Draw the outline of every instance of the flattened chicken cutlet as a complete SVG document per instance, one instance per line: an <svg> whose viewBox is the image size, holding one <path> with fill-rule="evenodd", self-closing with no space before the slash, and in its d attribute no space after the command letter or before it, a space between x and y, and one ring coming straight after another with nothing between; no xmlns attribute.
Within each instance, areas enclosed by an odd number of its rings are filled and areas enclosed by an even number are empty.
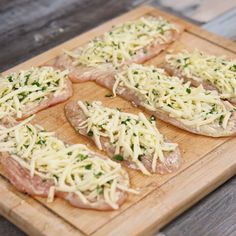
<svg viewBox="0 0 236 236"><path fill-rule="evenodd" d="M176 144L169 141L161 134L159 132L155 125L155 120L150 121L141 113L137 116L130 113L123 113L113 109L102 106L100 102L86 103L71 101L66 105L65 109L66 117L77 132L92 139L100 150L104 150L109 156L115 160L117 160L131 168L140 170L144 174L149 175L152 173L156 173L163 174L173 172L179 168L181 161L181 157L179 149Z"/></svg>
<svg viewBox="0 0 236 236"><path fill-rule="evenodd" d="M167 47L179 37L183 30L182 26L170 22L160 17L159 18L153 17L144 17L132 22L127 22L116 26L99 38L97 38L82 47L71 52L67 52L63 55L48 63L59 69L67 69L70 71L69 76L71 80L75 83L93 80L98 77L109 77L114 75L119 67L132 62L142 63L155 56Z"/></svg>
<svg viewBox="0 0 236 236"><path fill-rule="evenodd" d="M41 110L64 101L71 97L73 92L71 83L68 77L68 71L64 71L56 70L51 67L42 67L38 68L33 68L26 70L10 74L4 77L0 78L0 119L6 116L11 116L17 119L22 119L26 118L31 115L36 113Z"/></svg>
<svg viewBox="0 0 236 236"><path fill-rule="evenodd" d="M48 197L48 201L52 201L55 196L65 199L73 206L81 208L87 208L99 210L111 210L118 209L121 204L125 201L127 192L136 193L138 192L129 188L129 178L127 172L121 168L119 164L105 157L91 151L85 146L81 144L68 145L54 136L52 132L48 132L38 125L32 125L26 120L20 123L7 123L6 120L0 126L0 162L6 176L9 180L19 191L27 193L34 196Z"/></svg>

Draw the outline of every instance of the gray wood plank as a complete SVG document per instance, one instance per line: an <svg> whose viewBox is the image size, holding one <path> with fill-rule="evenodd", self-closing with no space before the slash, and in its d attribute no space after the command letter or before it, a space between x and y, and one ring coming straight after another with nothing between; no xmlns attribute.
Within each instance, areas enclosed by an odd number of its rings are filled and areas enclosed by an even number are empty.
<svg viewBox="0 0 236 236"><path fill-rule="evenodd" d="M15 65L22 61L40 53L79 34L129 10L129 8L132 4L132 0L122 0L118 1L114 0L107 1L101 0L92 1L80 0L57 0L53 1L47 0L36 1L28 0L18 0L7 1L0 1L0 20L1 24L0 29L0 45L1 49L0 58L0 70L2 71Z"/></svg>
<svg viewBox="0 0 236 236"><path fill-rule="evenodd" d="M156 0L155 2L159 5L165 8L171 9L172 11L177 12L181 15L182 15L200 23L205 23L215 18L234 7L236 7L236 1L234 0L229 0L225 1L219 0L190 0L186 1L180 0Z"/></svg>
<svg viewBox="0 0 236 236"><path fill-rule="evenodd" d="M202 26L203 28L209 31L217 34L232 40L236 40L236 8L234 8L222 15L207 23Z"/></svg>
<svg viewBox="0 0 236 236"><path fill-rule="evenodd" d="M25 236L27 235L18 228L3 217L1 215L0 218L0 235L3 236Z"/></svg>
<svg viewBox="0 0 236 236"><path fill-rule="evenodd" d="M209 195L203 199L197 204L191 208L165 227L162 230L166 236L179 236L177 235L186 236L236 236L236 177L234 177Z"/></svg>

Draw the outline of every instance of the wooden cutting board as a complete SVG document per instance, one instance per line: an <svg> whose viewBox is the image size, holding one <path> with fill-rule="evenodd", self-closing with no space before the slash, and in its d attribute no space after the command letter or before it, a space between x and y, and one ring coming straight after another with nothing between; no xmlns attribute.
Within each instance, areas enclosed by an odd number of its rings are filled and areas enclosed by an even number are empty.
<svg viewBox="0 0 236 236"><path fill-rule="evenodd" d="M157 175L147 177L135 171L129 170L132 186L141 189L141 194L137 196L129 196L127 201L118 211L106 212L100 212L89 210L82 210L73 207L63 200L57 199L52 203L47 203L45 199L37 197L33 198L15 190L4 177L1 167L0 186L0 213L28 234L35 235L142 235L152 234L214 189L236 173L236 152L235 148L236 138L209 138L188 133L158 120L157 124L163 134L175 142L179 143L183 158L182 166L177 172L163 176ZM209 33L196 26L149 6L142 6L56 47L13 68L5 73L43 64L61 53L63 49L72 49L87 42L95 36L99 35L108 30L111 26L128 20L132 20L144 15L163 16L184 25L186 29L178 42L171 45L170 49L197 48L207 52L219 55L226 55L232 58L236 58L236 47L235 43ZM88 144L91 148L95 148L93 144L85 138L77 135L67 122L64 115L64 103L40 112L36 115L35 122L40 124L49 130L55 131L58 136L67 142L82 143ZM109 91L91 82L73 85L75 94L72 99L91 100L100 100L106 105L113 107L118 107L125 111L136 113L141 110L133 108L130 103L120 98L110 98L104 97ZM162 62L164 53L146 63L156 65Z"/></svg>

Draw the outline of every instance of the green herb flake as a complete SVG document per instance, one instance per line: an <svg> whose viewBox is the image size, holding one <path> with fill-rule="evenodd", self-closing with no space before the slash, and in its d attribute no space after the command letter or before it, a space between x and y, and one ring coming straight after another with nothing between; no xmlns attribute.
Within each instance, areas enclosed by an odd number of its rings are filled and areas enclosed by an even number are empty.
<svg viewBox="0 0 236 236"><path fill-rule="evenodd" d="M82 161L88 158L88 156L87 155L79 154L78 156L78 160L81 161ZM68 154L69 154L69 153L68 152Z"/></svg>
<svg viewBox="0 0 236 236"><path fill-rule="evenodd" d="M26 80L25 81L25 85L29 84L28 83L28 79L29 81L30 74L29 74L25 76Z"/></svg>
<svg viewBox="0 0 236 236"><path fill-rule="evenodd" d="M187 88L186 91L189 95L191 93L191 89L189 88Z"/></svg>
<svg viewBox="0 0 236 236"><path fill-rule="evenodd" d="M101 195L103 192L103 187L101 186L97 186L96 190L99 195Z"/></svg>
<svg viewBox="0 0 236 236"><path fill-rule="evenodd" d="M32 132L32 130L28 125L26 126L29 131Z"/></svg>
<svg viewBox="0 0 236 236"><path fill-rule="evenodd" d="M53 174L53 176L58 182L59 178L57 175Z"/></svg>
<svg viewBox="0 0 236 236"><path fill-rule="evenodd" d="M131 144L131 148L133 152L134 149L134 144Z"/></svg>
<svg viewBox="0 0 236 236"><path fill-rule="evenodd" d="M91 130L86 134L90 137L94 136L93 135L93 131Z"/></svg>
<svg viewBox="0 0 236 236"><path fill-rule="evenodd" d="M12 76L8 76L7 78L9 82L13 82Z"/></svg>
<svg viewBox="0 0 236 236"><path fill-rule="evenodd" d="M45 86L44 86L42 87L42 91L44 91L48 88Z"/></svg>
<svg viewBox="0 0 236 236"><path fill-rule="evenodd" d="M37 85L35 86L40 87L41 86L39 82L35 81L31 84L33 85Z"/></svg>
<svg viewBox="0 0 236 236"><path fill-rule="evenodd" d="M46 143L46 140L40 139L40 140L35 143L41 145L42 145Z"/></svg>
<svg viewBox="0 0 236 236"><path fill-rule="evenodd" d="M214 104L211 109L209 113L212 114L215 112L216 112L216 108L215 104Z"/></svg>
<svg viewBox="0 0 236 236"><path fill-rule="evenodd" d="M111 93L109 93L104 96L106 97L113 97L113 94Z"/></svg>
<svg viewBox="0 0 236 236"><path fill-rule="evenodd" d="M222 115L221 115L219 119L219 124L222 125L223 123L224 117L226 116Z"/></svg>
<svg viewBox="0 0 236 236"><path fill-rule="evenodd" d="M89 164L85 166L85 169L90 170L91 170L92 166L92 164Z"/></svg>
<svg viewBox="0 0 236 236"><path fill-rule="evenodd" d="M156 118L153 114L149 119L150 122L156 121Z"/></svg>
<svg viewBox="0 0 236 236"><path fill-rule="evenodd" d="M231 71L236 72L236 64L232 66L230 68Z"/></svg>
<svg viewBox="0 0 236 236"><path fill-rule="evenodd" d="M123 156L122 156L118 154L114 156L113 159L119 161L123 161L124 160Z"/></svg>
<svg viewBox="0 0 236 236"><path fill-rule="evenodd" d="M139 155L138 158L139 161L142 161L142 156L144 155Z"/></svg>
<svg viewBox="0 0 236 236"><path fill-rule="evenodd" d="M101 176L102 174L102 172L99 172L93 175L97 178Z"/></svg>
<svg viewBox="0 0 236 236"><path fill-rule="evenodd" d="M128 122L132 119L128 118L126 120L122 121L121 120L121 124L125 124L126 126L127 122Z"/></svg>

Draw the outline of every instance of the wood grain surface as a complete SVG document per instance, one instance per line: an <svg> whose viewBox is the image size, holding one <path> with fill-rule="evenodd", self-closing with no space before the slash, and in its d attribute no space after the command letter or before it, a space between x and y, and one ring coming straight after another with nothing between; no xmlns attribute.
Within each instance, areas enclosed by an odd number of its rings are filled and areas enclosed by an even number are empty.
<svg viewBox="0 0 236 236"><path fill-rule="evenodd" d="M181 217L176 220L164 229L163 233L164 232L168 235L193 235L190 233L194 233L194 235L205 235L207 231L210 235L218 235L216 234L211 234L213 233L222 232L226 233L222 235L232 235L235 231L234 225L230 224L233 220L235 216L235 197L234 199L235 193L235 184L234 180L232 180L226 185L228 188L228 191L224 191L225 188L221 189L221 192L217 192L211 195L211 196L207 198L212 200L212 204L209 205L209 208L206 207L206 203L207 199L202 201L201 204L199 204L190 211L186 213ZM101 15L98 21L94 20L92 22L88 20L82 19L76 18L75 24L79 22L74 28L80 28L80 24L84 25L79 29L83 31L86 30L86 27L90 28L93 26L98 24L100 19L100 23L107 19L106 18L106 13L108 18L110 18L116 14L118 14L131 8L137 3L134 4L130 2L126 1L127 5L120 3L122 4L116 3L119 5L116 5L115 1L109 1L114 5L109 5L110 3L106 6L110 7L111 11L103 14L104 10L100 12ZM35 42L39 43L38 44L38 48L40 48L40 44L42 46L39 50L45 50L49 41L52 45L56 45L56 44L61 41L55 41L51 39L59 38L57 39L60 40L68 34L64 34L65 30L59 23L55 28L56 33L52 34L53 30L48 30L48 35L46 32L45 37L41 37L41 33L37 33L42 31L41 30L39 26L39 28L35 30L37 32L36 36L35 37L35 41L32 41L32 43L37 49L37 45L34 45ZM19 55L24 55L23 58L21 56L19 60L21 60L25 57L29 57L33 55L37 54L37 50L27 50L26 44L25 43L24 47L17 46L19 47ZM25 23L27 26L27 16L23 26L19 21L18 27L13 28L13 25L18 23L17 19L14 22L14 16L10 21L6 21L3 23L9 23L13 22L12 25L12 31L7 31L6 29L2 32L11 33L14 35L14 32L18 29L22 27L25 28L24 25ZM217 204L228 206L227 201L233 206L229 207L221 207L220 214L221 215L217 217L217 207L213 208L213 212L214 214L212 217L212 211L210 207L211 206ZM72 11L71 8L77 6L76 7L80 6L79 5L75 5L80 1L70 1L70 7L68 3L68 9L70 8L68 11ZM5 64L8 68L10 67L6 59L8 55L6 52L5 57L0 58L0 63ZM83 10L88 10L90 5L88 4L87 8L82 6L84 4L81 4L82 7L79 9L80 13L81 14L78 15L83 16L82 14ZM203 222L204 216L202 220L201 216L205 215L205 219L208 219L207 225L205 222L205 227L200 227L200 226ZM35 22L36 26L39 20L40 22L40 17L37 17L37 13L36 15L37 20L31 25L33 26L30 30L29 28L28 34L30 34L31 30L34 28L33 25ZM64 25L67 20L68 19L71 27L73 28L73 26L72 22L70 22L70 18L64 18L63 23ZM61 3L59 5L55 4L53 7L60 9L63 3L59 1L56 1ZM57 18L59 19L55 18L51 19L52 22L59 20L61 19L59 18L65 16L62 14ZM26 35L27 37L27 31L23 32L19 30L18 34L22 34L22 36ZM27 38L22 37L28 42L28 45L33 46L29 43L31 39L31 37ZM16 231L12 231L9 235L13 235L16 232L16 235L19 235L19 231ZM44 1L41 1L41 3L35 3L37 7L41 7L43 9L41 4ZM0 17L2 16L2 12L8 10L1 7L0 9L1 13ZM42 25L41 28L47 31L47 25ZM20 44L20 40L17 42L12 41L12 45L16 44ZM100 6L98 3L97 8L101 9L102 7L101 5L102 1L100 1ZM15 54L12 54L10 60L14 61L14 59L16 60L17 59L12 56ZM53 13L49 11L47 13L44 17L47 17L47 14L49 15ZM29 1L23 1L25 5L29 4ZM70 16L72 20L73 16L73 14L77 14L78 13L74 12ZM230 42L228 42L226 47L231 47ZM45 6L47 9L48 5L45 0ZM189 223L193 224L193 228L191 230L191 225L189 225ZM115 5L116 9L112 11L112 9ZM10 232L8 231L2 231L5 233L9 233ZM26 14L26 12L20 13L17 14ZM5 42L7 41L7 38L4 38ZM221 224L219 224L220 218L221 220ZM5 229L1 227L1 230L5 230ZM10 45L7 43L4 46ZM89 16L84 15L85 18ZM75 32L72 30L73 32L70 32L73 34ZM225 195L226 196L228 200L225 199ZM12 207L17 207L18 209L18 205ZM221 216L225 213L224 217ZM94 19L99 16L94 17L93 19ZM11 188L9 185L7 188ZM5 216L9 216L6 213ZM27 225L23 226L27 228ZM25 49L25 54L23 49ZM73 232L73 228L72 226L72 230ZM184 36L187 37L188 39L188 36ZM2 235L8 235L6 234L5 234ZM62 41L64 41L63 38ZM13 9L13 4L12 7ZM198 200L197 198L196 201ZM221 201L218 200L220 199ZM218 234L221 235L223 234ZM67 13L68 16L68 12Z"/></svg>
<svg viewBox="0 0 236 236"><path fill-rule="evenodd" d="M187 17L200 23L205 23L224 13L229 10L230 10L235 7L236 7L236 1L234 0L229 0L225 1L219 0L190 0L186 1L180 0L161 0L157 2L163 6L163 7L167 7L175 11L181 12L181 14Z"/></svg>
<svg viewBox="0 0 236 236"><path fill-rule="evenodd" d="M227 38L235 41L236 39L236 8L233 8L226 13L218 17L210 22L203 25L203 28L208 30L209 31L214 33L219 34Z"/></svg>

